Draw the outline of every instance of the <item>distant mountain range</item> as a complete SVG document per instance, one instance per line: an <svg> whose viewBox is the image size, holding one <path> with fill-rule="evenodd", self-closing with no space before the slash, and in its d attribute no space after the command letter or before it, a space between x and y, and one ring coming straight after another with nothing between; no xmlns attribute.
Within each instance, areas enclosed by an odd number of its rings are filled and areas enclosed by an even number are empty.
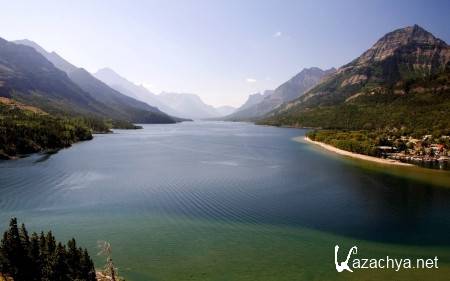
<svg viewBox="0 0 450 281"><path fill-rule="evenodd" d="M126 95L134 98L156 107L162 111L175 116L179 116L177 112L159 100L157 96L141 85L137 85L131 82L117 73L113 70L109 68L102 68L92 75L96 76L95 77L108 85L112 88Z"/></svg>
<svg viewBox="0 0 450 281"><path fill-rule="evenodd" d="M118 91L124 94L142 101L154 106L163 111L171 115L192 119L204 119L220 117L227 115L234 111L234 108L229 106L215 108L215 107L205 104L196 94L174 93L162 92L161 94L157 95L153 93L141 85L136 85L109 68L102 68L93 75Z"/></svg>
<svg viewBox="0 0 450 281"><path fill-rule="evenodd" d="M173 123L177 120L154 107L122 94L114 90L88 73L85 69L78 68L66 61L55 53L49 53L32 41L25 40L10 42L0 38L0 96L14 99L26 104L40 108L49 113L62 115L87 116L106 118L120 122L145 123Z"/></svg>
<svg viewBox="0 0 450 281"><path fill-rule="evenodd" d="M229 107L214 108L202 102L198 96L190 94L163 93L159 95L155 95L143 86L135 84L108 68L101 69L93 75L81 68L76 67L54 52L48 52L36 43L26 39L15 41L14 43L31 47L42 55L58 69L66 73L69 79L83 91L88 94L97 101L108 107L101 115L115 119L119 119L137 123L169 123L184 120L181 118L190 119L203 119L223 116L231 113L233 109Z"/></svg>
<svg viewBox="0 0 450 281"><path fill-rule="evenodd" d="M180 116L188 116L193 119L202 119L216 117L220 116L220 115L213 106L207 105L196 95L192 94L176 93L162 92L158 97L162 102L170 106L175 111L180 113Z"/></svg>
<svg viewBox="0 0 450 281"><path fill-rule="evenodd" d="M435 37L418 25L414 25L396 30L385 35L360 56L349 63L341 67L333 74L328 76L317 85L295 100L284 104L268 114L262 123L275 125L306 126L345 129L370 129L390 127L401 128L412 128L429 132L435 130L450 128L450 47L442 40Z"/></svg>
<svg viewBox="0 0 450 281"><path fill-rule="evenodd" d="M261 93L257 93L249 95L245 103L241 106L235 111L236 113L241 112L246 109L251 107L259 103L266 97L270 95L275 91L271 90L266 90Z"/></svg>
<svg viewBox="0 0 450 281"><path fill-rule="evenodd" d="M232 106L230 106L224 105L226 106L221 106L215 107L215 109L219 116L226 116L231 114L236 111L236 108Z"/></svg>
<svg viewBox="0 0 450 281"><path fill-rule="evenodd" d="M278 87L274 90L268 90L261 94L261 93L250 95L246 103L235 111L233 114L225 117L226 120L238 121L243 120L255 120L265 115L283 104L301 96L308 90L319 83L322 78L335 72L334 68L327 70L323 70L316 67L302 69L302 71Z"/></svg>

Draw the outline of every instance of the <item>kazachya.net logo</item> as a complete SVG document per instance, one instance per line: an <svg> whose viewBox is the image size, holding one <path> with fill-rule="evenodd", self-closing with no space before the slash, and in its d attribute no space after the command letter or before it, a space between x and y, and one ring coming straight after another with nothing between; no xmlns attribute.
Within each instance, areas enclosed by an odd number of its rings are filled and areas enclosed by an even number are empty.
<svg viewBox="0 0 450 281"><path fill-rule="evenodd" d="M433 258L401 258L395 257L395 258L387 256L380 258L359 258L354 256L358 254L358 247L354 246L349 249L343 261L339 262L339 247L337 244L335 247L335 265L337 272L341 272L346 271L353 272L354 269L392 269L396 271L404 269L438 269L438 257L436 256Z"/></svg>

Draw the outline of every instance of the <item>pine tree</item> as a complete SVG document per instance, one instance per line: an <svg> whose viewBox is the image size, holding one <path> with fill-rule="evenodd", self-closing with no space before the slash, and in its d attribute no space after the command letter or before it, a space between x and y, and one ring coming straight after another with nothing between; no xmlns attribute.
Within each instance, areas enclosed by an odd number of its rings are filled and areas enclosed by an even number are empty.
<svg viewBox="0 0 450 281"><path fill-rule="evenodd" d="M53 235L50 231L45 235L42 231L40 235L32 232L31 239L23 223L19 229L17 226L17 219L11 219L9 230L4 233L3 238L0 243L0 273L0 277L11 277L16 281L96 281L94 265L86 249L78 248L75 239L71 239L67 244L67 248L62 243L57 243Z"/></svg>
<svg viewBox="0 0 450 281"><path fill-rule="evenodd" d="M27 231L24 224L22 222L21 227L19 233L22 244L24 249L28 249L28 248L30 244L30 239Z"/></svg>
<svg viewBox="0 0 450 281"><path fill-rule="evenodd" d="M39 237L40 257L40 261L42 262L41 269L41 279L44 281L50 281L51 273L50 259L50 255L48 249L47 241L44 232L41 232Z"/></svg>
<svg viewBox="0 0 450 281"><path fill-rule="evenodd" d="M70 274L73 280L74 279L81 279L81 269L80 271L81 263L80 265L81 259L81 253L77 247L76 242L74 238L68 241L67 246L68 246L67 261L68 264L70 269Z"/></svg>
<svg viewBox="0 0 450 281"><path fill-rule="evenodd" d="M23 252L23 254L20 266L22 268L20 269L23 273L22 275L24 279L25 280L32 280L33 278L33 272L29 269L33 267L33 263L30 256L30 239L27 231L24 224L22 222L19 232L20 241L22 246Z"/></svg>
<svg viewBox="0 0 450 281"><path fill-rule="evenodd" d="M55 254L56 250L56 241L51 231L49 231L46 236L45 238L47 247L48 255L51 256Z"/></svg>
<svg viewBox="0 0 450 281"><path fill-rule="evenodd" d="M9 260L6 255L7 255L6 251L7 247L7 240L8 242L7 236L7 232L5 232L2 239L0 247L0 272L4 273L10 269Z"/></svg>
<svg viewBox="0 0 450 281"><path fill-rule="evenodd" d="M38 235L35 233L33 233L30 240L30 247L29 254L32 264L31 268L30 266L30 270L32 273L32 280L35 281L40 281L42 276L42 272L43 262L41 253L40 248L40 241Z"/></svg>
<svg viewBox="0 0 450 281"><path fill-rule="evenodd" d="M95 271L94 264L88 253L89 252L85 249L84 249L81 260L81 272L82 280L91 281L96 281L96 275Z"/></svg>
<svg viewBox="0 0 450 281"><path fill-rule="evenodd" d="M66 260L66 251L60 242L56 247L53 259L51 275L51 280L54 281L72 281L69 277L69 271L68 266Z"/></svg>
<svg viewBox="0 0 450 281"><path fill-rule="evenodd" d="M28 281L27 266L27 254L24 248L22 243L21 238L17 224L17 218L12 218L10 222L10 229L5 233L3 242L2 243L2 251L4 256L8 261L8 272L15 281Z"/></svg>

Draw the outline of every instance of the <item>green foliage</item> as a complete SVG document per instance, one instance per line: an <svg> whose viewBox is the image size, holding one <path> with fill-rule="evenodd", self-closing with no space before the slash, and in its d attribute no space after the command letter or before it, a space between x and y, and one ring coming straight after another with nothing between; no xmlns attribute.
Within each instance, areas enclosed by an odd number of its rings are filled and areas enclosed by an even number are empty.
<svg viewBox="0 0 450 281"><path fill-rule="evenodd" d="M34 232L30 237L24 225L19 228L17 224L17 219L11 218L9 229L4 234L0 246L0 272L5 275L12 277L15 281L68 281L76 280L81 281L96 281L94 265L86 250L81 248L77 247L75 239L71 239L67 244L67 246L57 242L51 232L38 234Z"/></svg>
<svg viewBox="0 0 450 281"><path fill-rule="evenodd" d="M114 120L110 122L110 127L116 129L142 129L142 126L135 125L127 121Z"/></svg>
<svg viewBox="0 0 450 281"><path fill-rule="evenodd" d="M426 134L445 135L450 135L450 90L421 80L413 82L404 83L404 87L424 87L425 92L412 92L400 95L396 95L392 93L379 93L360 96L351 101L328 106L320 106L308 108L297 107L263 120L259 123L281 126L316 127L316 128L350 130L370 130L392 128L406 128L412 136L422 136Z"/></svg>
<svg viewBox="0 0 450 281"><path fill-rule="evenodd" d="M400 129L392 129L361 130L357 131L327 130L316 130L308 132L307 135L311 140L322 142L341 149L361 154L369 155L378 157L382 155L382 151L379 150L378 146L383 146L394 147L396 152L407 152L408 149L413 149L417 145L423 149L429 147L431 143L443 145L443 149L450 149L450 138L439 135L433 135L428 139L423 139L423 135L414 144L408 141L411 134L411 131L405 128L398 130Z"/></svg>
<svg viewBox="0 0 450 281"><path fill-rule="evenodd" d="M0 156L6 157L37 152L43 150L54 150L70 146L74 142L92 139L91 128L98 127L102 130L108 129L103 126L96 125L93 121L81 118L73 119L53 117L49 115L21 109L17 107L12 107L0 104Z"/></svg>
<svg viewBox="0 0 450 281"><path fill-rule="evenodd" d="M379 132L357 131L347 131L321 130L317 131L308 132L307 136L312 140L321 142L326 143L338 148L356 153L374 156L380 156L380 152L377 148L378 145L387 145L386 143L382 144L383 140L382 134Z"/></svg>

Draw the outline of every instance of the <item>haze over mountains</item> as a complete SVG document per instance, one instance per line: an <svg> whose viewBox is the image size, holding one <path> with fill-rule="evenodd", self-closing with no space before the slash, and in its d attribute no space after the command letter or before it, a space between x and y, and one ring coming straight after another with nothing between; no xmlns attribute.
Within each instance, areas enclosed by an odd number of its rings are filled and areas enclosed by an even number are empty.
<svg viewBox="0 0 450 281"><path fill-rule="evenodd" d="M141 85L136 85L112 70L108 68L101 69L93 75L81 68L75 66L60 56L55 52L48 52L36 43L30 40L25 39L15 41L15 43L28 46L33 48L42 55L56 67L67 74L70 79L84 91L90 94L97 100L120 112L121 114L120 118L139 123L145 123L149 122L147 117L141 116L143 111L149 111L155 114L177 116L173 118L176 121L178 117L190 119L203 119L223 116L231 113L233 108L227 107L215 108L204 103L197 95L189 94L163 93L157 96Z"/></svg>
<svg viewBox="0 0 450 281"><path fill-rule="evenodd" d="M217 117L221 116L219 112L213 106L207 105L196 95L192 94L182 93L176 93L162 92L158 97L161 101L167 105L170 105L171 108L180 114L180 116L188 116L193 119L201 119Z"/></svg>
<svg viewBox="0 0 450 281"><path fill-rule="evenodd" d="M113 70L109 68L103 68L92 74L97 78L105 83L114 89L126 95L137 99L147 103L154 106L167 113L176 116L178 112L176 112L159 100L157 96L141 85L137 85L132 82L121 76Z"/></svg>
<svg viewBox="0 0 450 281"><path fill-rule="evenodd" d="M236 111L236 108L232 106L224 105L226 106L221 106L215 107L215 109L219 114L219 116L226 116L231 114Z"/></svg>
<svg viewBox="0 0 450 281"><path fill-rule="evenodd" d="M261 102L264 98L264 97L268 96L273 93L273 90L266 90L261 93L257 93L249 95L247 99L244 104L237 109L236 108L236 113L242 111L255 105Z"/></svg>
<svg viewBox="0 0 450 281"><path fill-rule="evenodd" d="M62 114L68 113L73 114L86 114L94 116L110 118L119 121L126 121L134 123L175 123L176 119L145 103L129 97L113 89L94 77L84 69L74 66L55 53L49 53L37 44L28 40L21 40L13 43L2 39L0 43L0 55L1 59L0 80L3 84L0 90L0 95L13 98L25 103L38 107L48 112Z"/></svg>
<svg viewBox="0 0 450 281"><path fill-rule="evenodd" d="M96 72L94 75L108 85L120 92L152 105L171 115L192 119L203 119L214 118L224 116L233 112L234 108L228 106L216 108L206 104L196 94L176 93L162 92L161 94L157 95L153 93L141 85L137 85L123 77L110 68L103 68Z"/></svg>
<svg viewBox="0 0 450 281"><path fill-rule="evenodd" d="M337 71L333 68L325 70L315 67L306 68L284 83L272 91L270 90L255 94L251 95L243 106L242 106L233 113L225 118L227 120L254 120L268 113L284 103L299 97L312 87L319 83L322 78Z"/></svg>

